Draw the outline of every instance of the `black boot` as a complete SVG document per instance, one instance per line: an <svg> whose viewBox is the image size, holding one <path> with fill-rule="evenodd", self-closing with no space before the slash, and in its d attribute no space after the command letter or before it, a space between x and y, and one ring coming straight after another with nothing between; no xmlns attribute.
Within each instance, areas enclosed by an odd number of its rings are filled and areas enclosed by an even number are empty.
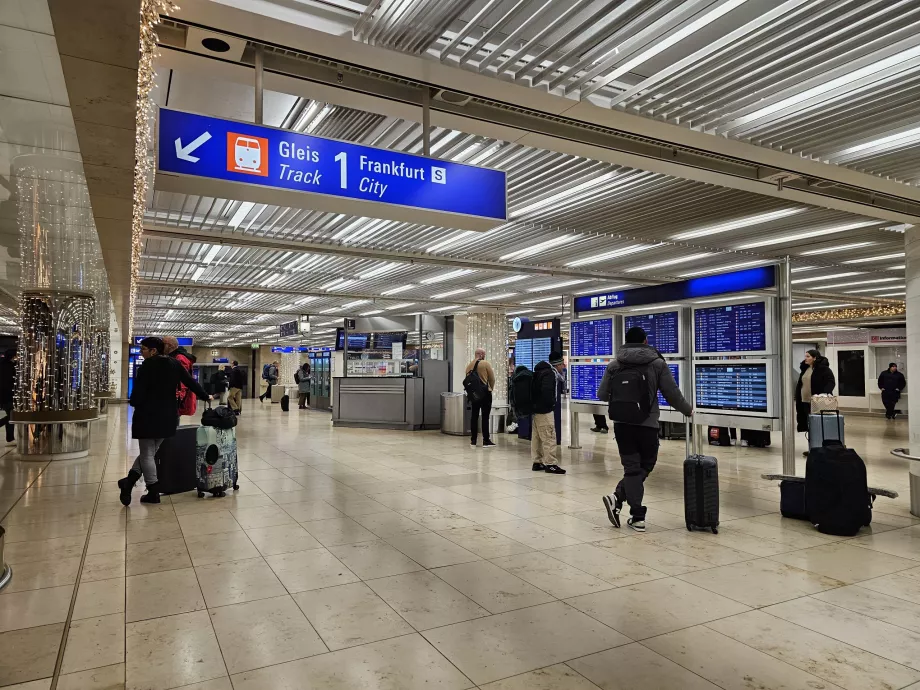
<svg viewBox="0 0 920 690"><path fill-rule="evenodd" d="M147 493L141 497L140 502L143 503L160 504L160 497L158 483L147 484Z"/></svg>
<svg viewBox="0 0 920 690"><path fill-rule="evenodd" d="M131 469L125 478L118 480L117 484L120 490L120 501L124 506L128 506L131 501L131 493L134 486L140 478L141 474Z"/></svg>

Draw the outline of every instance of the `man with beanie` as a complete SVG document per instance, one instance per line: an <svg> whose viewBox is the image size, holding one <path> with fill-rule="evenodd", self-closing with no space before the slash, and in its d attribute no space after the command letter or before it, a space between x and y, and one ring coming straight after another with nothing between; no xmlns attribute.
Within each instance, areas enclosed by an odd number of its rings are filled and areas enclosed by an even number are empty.
<svg viewBox="0 0 920 690"><path fill-rule="evenodd" d="M533 462L532 470L555 474L564 474L567 472L558 466L556 457L557 451L554 422L554 412L557 402L560 381L564 382L561 372L565 365L563 355L559 352L550 353L549 362L541 361L534 368L532 401L533 405L531 451Z"/></svg>
<svg viewBox="0 0 920 690"><path fill-rule="evenodd" d="M614 423L614 433L625 474L612 494L602 497L609 519L615 527L620 528L620 514L624 501L629 504L631 516L627 524L638 532L645 532L645 520L647 509L642 503L644 496L644 481L655 467L659 448L658 425L660 413L657 396L659 389L669 405L689 417L692 413L692 407L682 395L667 364L659 352L648 345L645 331L638 326L627 330L624 345L618 349L616 359L607 366L598 391L598 399L610 402L610 416ZM636 389L629 383L644 380L645 384L639 386L642 395L649 395L638 404L632 402L632 414L626 414L630 409L630 400L620 400ZM646 415L638 409L649 409Z"/></svg>
<svg viewBox="0 0 920 690"><path fill-rule="evenodd" d="M898 369L897 363L893 362L889 364L888 369L881 373L878 379L878 386L881 391L882 401L885 407L886 413L886 419L892 420L896 418L898 413L896 406L900 398L901 393L906 386L906 380L904 376Z"/></svg>

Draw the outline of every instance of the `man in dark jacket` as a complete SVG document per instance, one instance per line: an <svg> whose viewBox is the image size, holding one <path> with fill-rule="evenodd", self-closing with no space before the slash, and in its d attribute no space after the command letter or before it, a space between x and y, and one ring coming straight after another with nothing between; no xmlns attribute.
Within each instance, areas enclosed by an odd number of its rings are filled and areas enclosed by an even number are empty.
<svg viewBox="0 0 920 690"><path fill-rule="evenodd" d="M531 452L533 461L532 470L555 474L564 474L567 472L558 466L556 457L557 451L554 420L554 410L556 406L560 380L564 381L561 375L564 365L562 353L554 352L550 354L549 362L541 361L534 368L532 402L533 415L532 422Z"/></svg>
<svg viewBox="0 0 920 690"><path fill-rule="evenodd" d="M246 385L245 374L239 366L238 361L233 361L229 376L229 393L228 402L230 407L238 417L241 413L242 390Z"/></svg>
<svg viewBox="0 0 920 690"><path fill-rule="evenodd" d="M887 370L881 373L878 379L878 387L882 391L881 395L886 411L886 419L896 419L898 412L895 407L900 397L901 393L906 386L906 380L904 376L898 369L897 363L891 362Z"/></svg>
<svg viewBox="0 0 920 690"><path fill-rule="evenodd" d="M229 389L229 376L227 370L219 366L212 376L211 375L210 383L213 387L214 395L219 397L220 404L227 404L226 394Z"/></svg>
<svg viewBox="0 0 920 690"><path fill-rule="evenodd" d="M642 503L644 496L644 481L655 467L659 446L658 427L660 412L657 396L659 390L670 405L688 417L692 414L692 406L682 395L667 364L658 351L648 345L645 331L639 327L633 327L626 333L626 344L619 348L616 359L607 366L598 391L598 398L603 401L611 400L612 379L617 373L627 369L639 370L647 380L650 405L648 416L642 422L623 423L614 418L614 433L625 474L612 494L602 497L611 523L616 527L620 527L620 513L624 500L629 504L631 516L628 521L629 526L639 532L645 532L645 520L647 509Z"/></svg>
<svg viewBox="0 0 920 690"><path fill-rule="evenodd" d="M16 364L18 356L16 349L12 348L5 352L0 362L0 408L6 413L0 424L6 427L6 440L8 444L14 443L14 426L10 420L13 407L16 376Z"/></svg>
<svg viewBox="0 0 920 690"><path fill-rule="evenodd" d="M136 371L129 405L135 407L132 422L132 438L138 439L140 452L127 476L118 481L121 503L126 506L130 504L132 489L143 473L148 493L141 498L142 503L160 503L155 454L165 438L174 436L178 425L178 402L176 392L180 382L200 399L212 399L180 363L164 354L164 343L160 338L148 337L142 340L140 346L144 362Z"/></svg>

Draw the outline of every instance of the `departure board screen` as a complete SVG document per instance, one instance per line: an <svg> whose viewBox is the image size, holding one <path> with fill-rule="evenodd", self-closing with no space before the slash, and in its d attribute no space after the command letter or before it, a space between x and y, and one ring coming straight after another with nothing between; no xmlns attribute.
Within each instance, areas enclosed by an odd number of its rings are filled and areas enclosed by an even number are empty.
<svg viewBox="0 0 920 690"><path fill-rule="evenodd" d="M407 332L404 331L400 332L377 332L373 334L372 345L373 349L382 350L392 350L393 343L400 343L405 346L407 338Z"/></svg>
<svg viewBox="0 0 920 690"><path fill-rule="evenodd" d="M764 301L698 309L694 309L696 353L755 352L766 352L766 306Z"/></svg>
<svg viewBox="0 0 920 690"><path fill-rule="evenodd" d="M515 360L515 367L522 365L532 370L534 365L533 358L533 341L529 339L516 341L514 354Z"/></svg>
<svg viewBox="0 0 920 690"><path fill-rule="evenodd" d="M648 344L663 354L679 354L680 347L679 326L679 313L675 311L647 314L627 315L624 320L625 331L637 326L643 328L647 334Z"/></svg>
<svg viewBox="0 0 920 690"><path fill-rule="evenodd" d="M609 318L572 322L570 343L571 357L584 357L611 356L613 352L613 320Z"/></svg>
<svg viewBox="0 0 920 690"><path fill-rule="evenodd" d="M674 379L680 388L680 365L677 363L670 363L669 361L668 366ZM670 408L670 405L659 390L657 392L657 396L659 407L663 407Z"/></svg>
<svg viewBox="0 0 920 690"><path fill-rule="evenodd" d="M359 351L368 349L370 342L371 334L367 333L349 332L348 339L348 351ZM344 349L344 329L338 327L336 337L336 350L340 351Z"/></svg>
<svg viewBox="0 0 920 690"><path fill-rule="evenodd" d="M542 361L548 361L550 357L552 344L552 337L546 337L544 338L536 338L532 339L533 355L533 365L535 365Z"/></svg>
<svg viewBox="0 0 920 690"><path fill-rule="evenodd" d="M698 362L695 367L696 389L696 407L700 409L745 412L768 413L768 386L767 365L763 363L704 363Z"/></svg>
<svg viewBox="0 0 920 690"><path fill-rule="evenodd" d="M570 368L571 399L579 401L598 401L597 392L601 382L607 365L603 363L596 364L573 364Z"/></svg>

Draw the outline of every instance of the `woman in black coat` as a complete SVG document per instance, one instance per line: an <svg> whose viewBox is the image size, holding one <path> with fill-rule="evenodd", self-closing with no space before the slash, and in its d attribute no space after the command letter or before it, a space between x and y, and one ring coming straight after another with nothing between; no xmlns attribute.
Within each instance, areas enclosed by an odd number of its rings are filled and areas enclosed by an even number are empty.
<svg viewBox="0 0 920 690"><path fill-rule="evenodd" d="M134 410L132 422L132 438L138 439L140 452L128 476L118 481L123 505L129 505L133 487L143 474L148 492L140 501L147 503L160 503L154 456L163 440L175 435L179 418L176 392L181 382L201 399L212 399L178 361L163 354L163 342L160 338L149 337L141 340L141 354L145 359L136 372L130 402Z"/></svg>
<svg viewBox="0 0 920 690"><path fill-rule="evenodd" d="M821 355L819 351L813 349L806 352L804 361L800 365L801 373L795 391L795 396L797 419L797 432L808 432L808 420L811 409L811 399L813 395L826 394L832 394L836 386L836 380L833 372L830 368L828 359Z"/></svg>

